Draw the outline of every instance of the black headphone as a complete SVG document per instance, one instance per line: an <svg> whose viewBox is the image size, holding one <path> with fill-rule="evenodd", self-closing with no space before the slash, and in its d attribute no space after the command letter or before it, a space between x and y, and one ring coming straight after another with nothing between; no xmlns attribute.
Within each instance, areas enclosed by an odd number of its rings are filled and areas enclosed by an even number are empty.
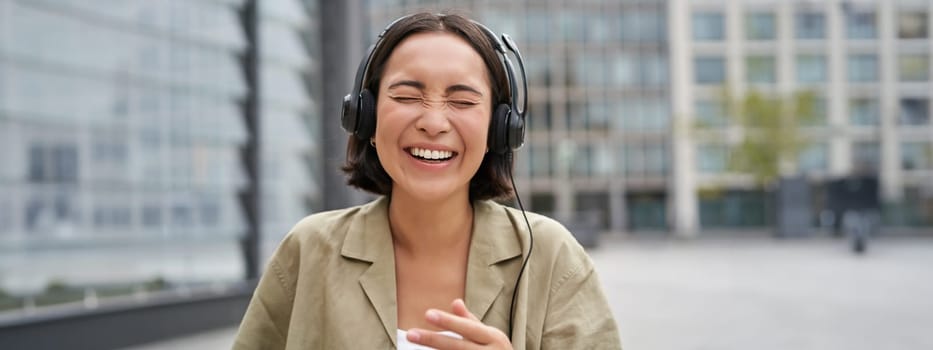
<svg viewBox="0 0 933 350"><path fill-rule="evenodd" d="M501 34L501 39L487 27L475 21L471 21L485 33L493 47L499 54L501 63L507 75L510 89L511 104L501 103L493 110L488 136L488 146L491 151L502 154L516 150L524 144L525 123L527 100L527 84L522 57L514 41L506 34ZM359 140L368 140L374 135L376 126L376 100L373 94L363 86L374 53L381 43L384 35L399 22L411 15L397 19L389 24L379 35L376 42L371 46L358 67L352 91L344 97L342 112L342 126L344 130L355 135ZM514 66L508 56L508 51L515 55L522 77L522 90L519 91ZM519 92L523 101L519 101Z"/></svg>

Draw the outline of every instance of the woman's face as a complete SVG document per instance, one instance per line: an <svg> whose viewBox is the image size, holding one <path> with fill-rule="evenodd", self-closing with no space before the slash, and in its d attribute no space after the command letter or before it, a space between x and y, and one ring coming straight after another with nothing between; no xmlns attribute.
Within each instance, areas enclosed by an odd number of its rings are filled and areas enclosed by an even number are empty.
<svg viewBox="0 0 933 350"><path fill-rule="evenodd" d="M454 195L467 195L470 180L477 171L487 150L487 135L491 114L491 89L486 66L480 55L463 39L450 33L432 32L412 35L400 42L386 62L380 84L376 109L377 125L374 139L380 162L393 181L393 195L402 193L421 200L432 201L448 198Z"/></svg>

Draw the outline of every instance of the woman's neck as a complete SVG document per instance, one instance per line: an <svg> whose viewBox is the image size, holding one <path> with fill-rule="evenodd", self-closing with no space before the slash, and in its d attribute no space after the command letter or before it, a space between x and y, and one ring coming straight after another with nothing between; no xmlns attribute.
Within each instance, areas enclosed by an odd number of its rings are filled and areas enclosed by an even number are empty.
<svg viewBox="0 0 933 350"><path fill-rule="evenodd" d="M396 249L401 249L409 253L418 255L427 254L446 254L452 248L467 248L472 230L473 218L473 209L467 194L452 196L443 200L427 202L402 193L392 192L389 208L389 220Z"/></svg>

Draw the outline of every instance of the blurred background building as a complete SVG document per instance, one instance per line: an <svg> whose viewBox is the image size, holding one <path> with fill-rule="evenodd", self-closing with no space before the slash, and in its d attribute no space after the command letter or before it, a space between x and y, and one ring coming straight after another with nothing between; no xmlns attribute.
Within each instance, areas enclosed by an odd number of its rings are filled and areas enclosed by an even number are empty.
<svg viewBox="0 0 933 350"><path fill-rule="evenodd" d="M376 0L174 0L152 1L0 0L0 227L0 321L13 322L43 314L52 304L85 311L121 298L145 302L149 293L173 293L184 297L203 289L216 292L244 287L290 226L306 214L361 202L369 197L344 188L338 168L344 153L345 135L337 123L341 97L348 92L359 58L388 22L404 14L419 10L462 13L516 39L526 62L530 104L526 146L517 153L517 183L528 209L553 216L569 224L612 233L699 235L703 230L756 229L773 227L773 189L757 187L750 175L730 169L730 159L743 131L721 106L723 91L738 96L752 89L775 96L810 90L817 98L817 118L801 130L809 142L794 164L812 188L810 220L815 227L825 206L825 181L855 174L877 174L887 227L933 227L933 124L931 118L933 43L930 39L932 2L925 0L871 1L632 0L452 1Z"/></svg>
<svg viewBox="0 0 933 350"><path fill-rule="evenodd" d="M0 164L0 266L0 321L16 322L45 315L52 310L91 310L118 302L135 301L141 306L163 295L188 297L240 288L255 275L264 257L298 219L321 208L320 101L320 45L317 1L172 0L94 1L0 0ZM259 232L277 232L261 245Z"/></svg>
<svg viewBox="0 0 933 350"><path fill-rule="evenodd" d="M700 123L708 127L691 138L673 138L676 162L690 164L672 175L685 200L671 207L682 207L675 220L689 220L698 212L700 228L764 226L772 223L767 212L760 211L770 194L754 190L747 175L729 171L730 149L736 145L736 124L725 117L718 99L723 88L735 96L754 89L769 95L787 95L799 91L812 91L816 97L815 119L804 125L802 131L809 144L799 155L796 166L814 188L813 222L825 205L818 200L825 197L824 181L854 174L871 174L879 177L885 224L896 226L928 226L933 225L933 163L933 135L930 115L931 83L930 1L670 1L668 6L671 32L673 116L691 126ZM696 196L705 188L724 189L714 196Z"/></svg>
<svg viewBox="0 0 933 350"><path fill-rule="evenodd" d="M61 279L76 283L100 283L141 281L159 277L176 281L204 282L241 279L244 268L237 243L248 222L239 198L249 181L241 153L250 135L244 117L244 101L251 92L243 73L242 55L247 46L237 9L241 1L125 1L101 3L82 1L2 1L0 7L2 65L0 69L0 127L3 161L0 204L0 237L5 245L0 279L15 292L43 289L50 280ZM315 162L313 131L317 128L316 100L305 87L304 76L315 73L315 53L304 46L297 32L308 32L312 26L300 2L264 1L260 20L261 84L273 88L262 96L261 122L264 230L283 232L319 201L316 180L306 164ZM62 259L81 261L71 272ZM94 272L100 268L112 272L106 277ZM213 260L202 264L201 256Z"/></svg>

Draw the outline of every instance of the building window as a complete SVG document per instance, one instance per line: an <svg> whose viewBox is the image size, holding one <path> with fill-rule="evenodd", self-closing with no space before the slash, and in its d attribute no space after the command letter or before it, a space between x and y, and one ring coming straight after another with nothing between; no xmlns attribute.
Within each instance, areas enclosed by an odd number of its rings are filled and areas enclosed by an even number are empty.
<svg viewBox="0 0 933 350"><path fill-rule="evenodd" d="M668 151L666 143L658 143L654 144L645 144L646 161L645 164L645 171L647 175L656 176L662 176L667 173L668 167Z"/></svg>
<svg viewBox="0 0 933 350"><path fill-rule="evenodd" d="M579 41L583 38L597 42L601 42L606 40L606 30L608 27L604 17L597 13L582 15L584 14L563 12L557 17L558 26L560 29L560 39L564 41ZM587 31L584 35L581 23L586 22L592 30Z"/></svg>
<svg viewBox="0 0 933 350"><path fill-rule="evenodd" d="M142 208L141 218L142 226L153 228L160 227L162 224L162 212L161 208L157 205L147 205Z"/></svg>
<svg viewBox="0 0 933 350"><path fill-rule="evenodd" d="M623 97L616 102L614 108L616 117L611 120L613 124L613 129L624 132L629 132L640 131L641 129L640 121L641 107L642 102L638 99L633 97Z"/></svg>
<svg viewBox="0 0 933 350"><path fill-rule="evenodd" d="M592 175L593 162L592 159L592 146L588 144L584 144L577 147L571 162L571 175L578 176L588 177Z"/></svg>
<svg viewBox="0 0 933 350"><path fill-rule="evenodd" d="M795 30L797 39L821 39L825 38L825 17L823 13L804 12L796 14Z"/></svg>
<svg viewBox="0 0 933 350"><path fill-rule="evenodd" d="M663 55L652 53L645 53L639 56L641 77L640 78L641 83L647 86L661 86L669 82L667 57Z"/></svg>
<svg viewBox="0 0 933 350"><path fill-rule="evenodd" d="M695 60L695 79L697 84L719 84L724 82L725 78L725 74L724 59L721 57L697 57Z"/></svg>
<svg viewBox="0 0 933 350"><path fill-rule="evenodd" d="M826 59L824 55L797 55L797 81L803 83L818 83L825 82L827 77L826 70Z"/></svg>
<svg viewBox="0 0 933 350"><path fill-rule="evenodd" d="M925 125L929 123L930 116L929 113L929 100L925 98L904 98L900 100L900 125Z"/></svg>
<svg viewBox="0 0 933 350"><path fill-rule="evenodd" d="M548 34L551 27L548 21L550 17L549 15L540 11L532 11L526 14L526 19L528 38L529 42L547 42L549 39Z"/></svg>
<svg viewBox="0 0 933 350"><path fill-rule="evenodd" d="M65 144L57 145L31 145L29 151L29 172L28 177L31 183L76 183L78 178L78 153L75 145Z"/></svg>
<svg viewBox="0 0 933 350"><path fill-rule="evenodd" d="M566 119L566 125L568 130L577 131L584 131L588 129L586 111L586 103L583 101L570 101L568 100L566 104L567 112Z"/></svg>
<svg viewBox="0 0 933 350"><path fill-rule="evenodd" d="M702 100L695 103L696 121L697 125L701 127L721 127L728 124L728 119L723 108L722 103L719 102Z"/></svg>
<svg viewBox="0 0 933 350"><path fill-rule="evenodd" d="M526 127L532 130L537 130L541 131L548 130L552 127L551 122L551 104L546 100L542 101L532 101L529 110L534 112L534 116L526 119Z"/></svg>
<svg viewBox="0 0 933 350"><path fill-rule="evenodd" d="M605 55L585 52L581 52L578 56L576 78L580 85L591 86L602 86L606 84L607 78Z"/></svg>
<svg viewBox="0 0 933 350"><path fill-rule="evenodd" d="M96 227L103 228L107 228L128 227L131 222L131 215L129 207L98 206L93 209L93 222Z"/></svg>
<svg viewBox="0 0 933 350"><path fill-rule="evenodd" d="M530 171L532 177L548 177L552 176L552 172L550 146L547 144L532 144L529 148L529 153Z"/></svg>
<svg viewBox="0 0 933 350"><path fill-rule="evenodd" d="M702 173L722 173L727 171L729 160L729 151L727 146L723 145L701 145L698 150L697 155L697 161L698 171Z"/></svg>
<svg viewBox="0 0 933 350"><path fill-rule="evenodd" d="M813 99L812 114L812 118L805 119L801 123L801 125L808 126L825 126L827 123L828 109L826 99L823 97L817 97Z"/></svg>
<svg viewBox="0 0 933 350"><path fill-rule="evenodd" d="M663 131L668 130L670 122L670 112L668 103L665 99L655 98L644 98L642 106L642 125L645 131Z"/></svg>
<svg viewBox="0 0 933 350"><path fill-rule="evenodd" d="M657 42L665 41L667 36L667 29L665 13L661 11L648 9L641 9L637 11L628 11L621 16L622 25L621 28L623 40L630 41Z"/></svg>
<svg viewBox="0 0 933 350"><path fill-rule="evenodd" d="M847 30L847 35L849 39L873 39L877 37L877 32L876 15L874 11L854 11L849 13L846 20Z"/></svg>
<svg viewBox="0 0 933 350"><path fill-rule="evenodd" d="M722 13L716 12L698 12L693 14L692 20L693 34L693 39L696 41L720 41L724 39L724 18Z"/></svg>
<svg viewBox="0 0 933 350"><path fill-rule="evenodd" d="M551 78L551 74L549 70L550 64L548 55L544 53L531 53L524 61L526 72L529 81L533 81L540 85L549 87L552 85Z"/></svg>
<svg viewBox="0 0 933 350"><path fill-rule="evenodd" d="M800 153L798 157L798 166L801 171L805 172L822 171L827 169L827 144L823 143L816 143L809 146Z"/></svg>
<svg viewBox="0 0 933 350"><path fill-rule="evenodd" d="M643 230L667 230L666 208L667 208L666 200L663 194L647 193L638 193L626 192L625 199L629 228L634 231Z"/></svg>
<svg viewBox="0 0 933 350"><path fill-rule="evenodd" d="M878 80L878 60L876 55L872 54L855 54L848 57L848 73L849 81L854 82L873 82Z"/></svg>
<svg viewBox="0 0 933 350"><path fill-rule="evenodd" d="M604 177L612 175L615 167L615 160L611 149L603 144L596 144L592 146L592 161L593 175Z"/></svg>
<svg viewBox="0 0 933 350"><path fill-rule="evenodd" d="M859 171L866 171L871 172L878 169L880 162L880 147L878 142L857 142L853 144L852 157L853 169Z"/></svg>
<svg viewBox="0 0 933 350"><path fill-rule="evenodd" d="M628 132L660 131L667 130L670 122L670 112L668 103L665 99L659 98L623 98L611 105L612 110L615 111L614 117L610 118L609 122L613 129Z"/></svg>
<svg viewBox="0 0 933 350"><path fill-rule="evenodd" d="M663 176L667 173L668 165L668 151L666 145L663 143L650 142L641 144L628 144L623 146L619 146L619 152L617 152L619 158L616 162L616 168L618 172L625 172L625 174L632 176Z"/></svg>
<svg viewBox="0 0 933 350"><path fill-rule="evenodd" d="M775 60L773 56L750 56L746 58L747 70L747 83L775 83Z"/></svg>
<svg viewBox="0 0 933 350"><path fill-rule="evenodd" d="M610 118L609 111L609 106L606 100L596 100L590 99L586 105L586 114L587 128L591 130L606 130L610 128L609 122Z"/></svg>
<svg viewBox="0 0 933 350"><path fill-rule="evenodd" d="M773 40L775 37L775 17L773 13L751 13L746 16L746 38L749 40Z"/></svg>
<svg viewBox="0 0 933 350"><path fill-rule="evenodd" d="M855 98L850 100L849 107L850 121L850 125L869 126L873 126L878 125L880 117L880 105L877 99L871 98Z"/></svg>
<svg viewBox="0 0 933 350"><path fill-rule="evenodd" d="M908 55L900 55L898 61L899 77L900 81L912 82L929 80L929 56L925 54L910 54Z"/></svg>
<svg viewBox="0 0 933 350"><path fill-rule="evenodd" d="M637 86L639 77L638 68L638 56L627 52L623 52L606 58L612 60L611 69L610 84L617 86Z"/></svg>
<svg viewBox="0 0 933 350"><path fill-rule="evenodd" d="M36 197L27 201L24 213L24 223L27 231L34 231L46 226L50 220L49 218L46 201L42 198Z"/></svg>
<svg viewBox="0 0 933 350"><path fill-rule="evenodd" d="M35 183L41 183L47 181L45 153L45 147L38 145L31 145L29 149L28 160L29 158L29 173L28 177L30 182Z"/></svg>
<svg viewBox="0 0 933 350"><path fill-rule="evenodd" d="M765 207L768 195L762 191L717 191L707 193L701 192L699 198L699 214L700 224L703 228L726 227L756 227L768 224Z"/></svg>
<svg viewBox="0 0 933 350"><path fill-rule="evenodd" d="M200 216L201 222L204 227L214 227L219 225L221 216L220 203L220 199L215 196L209 196L200 200Z"/></svg>
<svg viewBox="0 0 933 350"><path fill-rule="evenodd" d="M901 158L902 168L905 170L923 170L933 168L933 144L926 142L901 142Z"/></svg>
<svg viewBox="0 0 933 350"><path fill-rule="evenodd" d="M898 20L898 37L902 39L915 39L926 38L928 35L927 25L928 21L926 12L917 11L899 13Z"/></svg>
<svg viewBox="0 0 933 350"><path fill-rule="evenodd" d="M191 208L189 205L182 203L177 203L171 208L172 218L172 222L173 226L178 227L190 227L194 222L192 215Z"/></svg>
<svg viewBox="0 0 933 350"><path fill-rule="evenodd" d="M532 193L530 200L530 206L535 212L542 213L547 213L553 215L555 208L555 199L553 194L549 193Z"/></svg>

